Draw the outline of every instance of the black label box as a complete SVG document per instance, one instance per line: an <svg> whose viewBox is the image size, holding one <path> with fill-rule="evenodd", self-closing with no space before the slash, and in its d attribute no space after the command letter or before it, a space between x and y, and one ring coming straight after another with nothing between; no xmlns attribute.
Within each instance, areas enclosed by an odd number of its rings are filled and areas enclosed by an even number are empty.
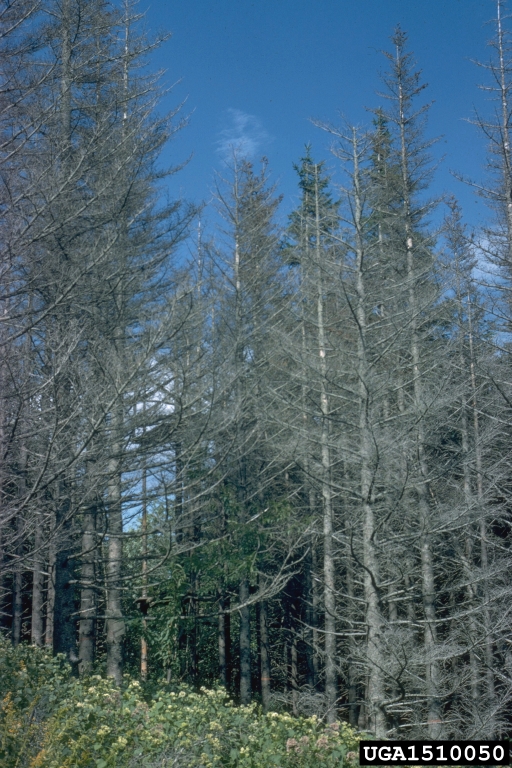
<svg viewBox="0 0 512 768"><path fill-rule="evenodd" d="M359 748L359 761L361 766L412 766L416 765L421 766L431 765L442 766L494 766L509 765L509 740L493 741L378 741L361 741Z"/></svg>

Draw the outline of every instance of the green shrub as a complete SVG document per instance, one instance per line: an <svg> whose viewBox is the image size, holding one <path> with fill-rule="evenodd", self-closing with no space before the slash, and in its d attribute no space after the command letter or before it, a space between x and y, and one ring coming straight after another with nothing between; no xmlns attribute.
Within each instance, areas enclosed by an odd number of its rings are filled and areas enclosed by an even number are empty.
<svg viewBox="0 0 512 768"><path fill-rule="evenodd" d="M73 687L68 668L62 657L54 657L45 649L22 645L15 649L4 637L0 635L0 765L4 768L23 768L29 764L29 760L43 740L46 725L58 702L65 698Z"/></svg>
<svg viewBox="0 0 512 768"><path fill-rule="evenodd" d="M270 713L264 715L257 705L235 707L222 689L206 690L196 693L185 687L174 691L163 688L146 701L138 681L127 678L122 690L117 689L112 681L99 676L78 680L71 678L61 659L53 659L43 650L25 647L14 649L0 640L0 690L5 691L0 709L1 765L6 768L168 768L270 768L274 766L282 768L332 768L357 763L358 735L347 725L340 722L327 727L314 718L295 718L288 714Z"/></svg>

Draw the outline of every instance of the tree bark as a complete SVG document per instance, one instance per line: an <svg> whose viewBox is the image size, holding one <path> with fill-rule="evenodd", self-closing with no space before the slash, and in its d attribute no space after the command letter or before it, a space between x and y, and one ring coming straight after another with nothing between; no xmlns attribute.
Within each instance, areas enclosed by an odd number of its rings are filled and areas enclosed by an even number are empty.
<svg viewBox="0 0 512 768"><path fill-rule="evenodd" d="M354 642L353 638L349 638L348 646L349 648L347 664L348 712L350 725L357 727L358 723L357 684L357 677L356 670L353 659L354 653ZM347 546L346 551L346 584L349 606L353 606L355 593L354 588L354 567L350 541L352 533L347 523L346 525ZM348 609L353 611L353 607Z"/></svg>
<svg viewBox="0 0 512 768"><path fill-rule="evenodd" d="M83 518L83 527L81 549L81 588L79 634L79 671L81 675L89 675L92 671L94 660L96 621L95 576L96 542L96 504L93 503L85 512Z"/></svg>
<svg viewBox="0 0 512 768"><path fill-rule="evenodd" d="M73 565L72 534L72 525L70 517L70 511L69 490L66 483L60 483L57 503L56 526L59 533L56 549L54 570L55 576L55 592L53 634L53 645L54 653L63 653L74 668L78 660L76 648L75 593L73 584L75 575Z"/></svg>
<svg viewBox="0 0 512 768"><path fill-rule="evenodd" d="M33 564L32 605L31 630L31 644L41 647L44 641L43 625L44 619L43 615L44 599L44 559L43 544L44 540L43 519L43 515L39 509L35 515L34 557Z"/></svg>
<svg viewBox="0 0 512 768"><path fill-rule="evenodd" d="M268 605L266 599L260 602L260 664L262 707L264 712L268 712L270 707L271 685L271 673L270 652L268 628Z"/></svg>
<svg viewBox="0 0 512 768"><path fill-rule="evenodd" d="M428 701L428 733L430 738L440 738L442 731L442 703L440 699L440 670L437 658L437 632L435 599L436 595L431 529L431 519L429 499L429 474L425 450L425 410L422 373L420 363L420 343L418 329L419 308L416 287L417 279L414 258L416 244L412 221L412 180L409 168L409 159L407 139L408 123L407 101L412 98L412 92L407 92L404 63L403 38L401 33L395 38L396 54L398 124L400 140L403 212L404 218L404 236L406 248L406 262L410 319L410 353L412 364L414 411L417 423L416 436L417 462L419 477L415 488L418 500L418 524L420 532L419 543L421 562L422 592L424 618L424 643L426 690Z"/></svg>
<svg viewBox="0 0 512 768"><path fill-rule="evenodd" d="M475 367L471 305L468 301L469 350L470 359L471 407L473 418L473 426L475 458L477 501L480 514L479 532L480 544L480 561L482 573L483 619L483 626L485 638L485 674L488 710L491 714L488 720L489 731L493 736L496 727L494 714L496 707L496 696L494 676L494 644L489 606L489 568L487 546L487 524L485 516L485 505L483 483L483 468L479 417L477 405L477 387Z"/></svg>
<svg viewBox="0 0 512 768"><path fill-rule="evenodd" d="M369 416L370 409L369 396L370 389L369 374L369 363L367 357L367 322L366 291L364 269L364 244L362 214L362 199L357 136L353 130L352 144L353 150L354 217L356 241L357 347L359 391L359 407L360 495L362 506L362 528L364 575L364 590L366 606L367 655L368 669L367 692L366 698L368 726L378 739L383 738L386 728L386 720L384 708L384 682L383 678L384 662L382 648L383 621L381 611L379 587L380 583L379 566L375 543L376 527L373 503L373 446Z"/></svg>
<svg viewBox="0 0 512 768"><path fill-rule="evenodd" d="M315 253L317 276L317 338L320 380L321 448L323 520L324 622L325 640L324 644L325 656L325 691L328 723L334 722L337 717L336 709L337 695L336 643L336 609L333 528L333 515L331 481L330 417L327 384L327 370L326 357L327 351L324 315L323 279L322 274L323 264L321 242L322 229L319 202L319 169L317 164L314 168L315 174Z"/></svg>
<svg viewBox="0 0 512 768"><path fill-rule="evenodd" d="M13 572L12 611L12 641L15 648L21 641L23 603L23 577L22 564L23 542L23 529L24 521L19 513L16 518L16 534L17 542L15 550L15 562Z"/></svg>
<svg viewBox="0 0 512 768"><path fill-rule="evenodd" d="M47 590L46 611L45 634L45 646L48 648L53 648L54 627L55 603L55 570L56 554L55 525L55 517L52 513L51 518L51 526L50 541L48 551L48 567Z"/></svg>
<svg viewBox="0 0 512 768"><path fill-rule="evenodd" d="M222 594L219 599L218 628L218 643L219 665L219 683L229 691L230 683L231 661L230 623L229 602L229 597Z"/></svg>
<svg viewBox="0 0 512 768"><path fill-rule="evenodd" d="M316 688L318 681L318 628L317 624L318 616L318 600L316 580L317 578L313 564L316 566L316 555L313 550L315 545L314 540L314 534L311 537L311 550L306 562L306 617L307 630L306 641L307 683L312 689Z"/></svg>
<svg viewBox="0 0 512 768"><path fill-rule="evenodd" d="M250 605L243 605L249 600L250 592L248 578L244 578L240 581L239 590L239 600L242 607L239 609L240 621L240 631L239 635L240 651L240 704L245 705L250 703L252 698L251 675L251 652L250 629Z"/></svg>
<svg viewBox="0 0 512 768"><path fill-rule="evenodd" d="M111 449L113 454L109 464L110 477L108 487L108 540L107 583L107 636L106 640L107 648L107 676L114 678L117 685L121 685L123 670L123 641L125 629L122 607L121 579L123 547L123 528L121 499L120 452L119 435L122 418L117 406L114 417L115 421L113 426L116 434L112 443Z"/></svg>

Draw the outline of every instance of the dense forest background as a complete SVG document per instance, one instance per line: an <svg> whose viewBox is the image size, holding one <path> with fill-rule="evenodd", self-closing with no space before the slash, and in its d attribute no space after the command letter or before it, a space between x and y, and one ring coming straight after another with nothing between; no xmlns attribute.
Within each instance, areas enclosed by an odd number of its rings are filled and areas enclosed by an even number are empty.
<svg viewBox="0 0 512 768"><path fill-rule="evenodd" d="M318 123L346 180L336 187L309 145L296 163L299 204L284 228L277 225L279 199L265 160L254 166L235 145L216 186L214 227L204 227L202 210L168 195L167 179L180 168L162 169L159 152L184 124L179 112L160 114L161 85L146 61L161 39L149 39L132 0L116 5L100 0L7 0L1 4L0 155L0 628L15 646L26 641L65 654L78 676L102 671L121 685L123 673L206 687L221 683L242 705L258 699L264 708L345 720L378 736L491 738L509 733L512 691L511 574L512 300L512 51L505 2L496 0L491 62L484 67L495 110L476 122L474 140L488 146L488 174L471 182L490 205L487 227L469 230L455 198L430 199L432 170L425 128L429 101L404 31L394 30L385 61L382 101L366 128Z"/></svg>

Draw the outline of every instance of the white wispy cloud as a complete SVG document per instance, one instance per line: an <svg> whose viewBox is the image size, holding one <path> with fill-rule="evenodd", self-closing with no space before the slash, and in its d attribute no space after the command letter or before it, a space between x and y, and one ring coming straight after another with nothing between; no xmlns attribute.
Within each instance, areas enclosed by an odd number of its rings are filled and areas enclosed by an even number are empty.
<svg viewBox="0 0 512 768"><path fill-rule="evenodd" d="M475 263L472 272L472 276L475 281L488 287L494 285L498 286L504 279L502 270L498 267L496 262L497 258L496 247L488 238L482 235L475 242L473 251L475 258Z"/></svg>
<svg viewBox="0 0 512 768"><path fill-rule="evenodd" d="M238 109L230 108L225 112L224 121L227 126L220 131L220 138L216 143L218 152L223 158L228 159L234 151L248 159L252 159L260 152L263 145L268 143L271 139L261 122L256 116L246 113Z"/></svg>

